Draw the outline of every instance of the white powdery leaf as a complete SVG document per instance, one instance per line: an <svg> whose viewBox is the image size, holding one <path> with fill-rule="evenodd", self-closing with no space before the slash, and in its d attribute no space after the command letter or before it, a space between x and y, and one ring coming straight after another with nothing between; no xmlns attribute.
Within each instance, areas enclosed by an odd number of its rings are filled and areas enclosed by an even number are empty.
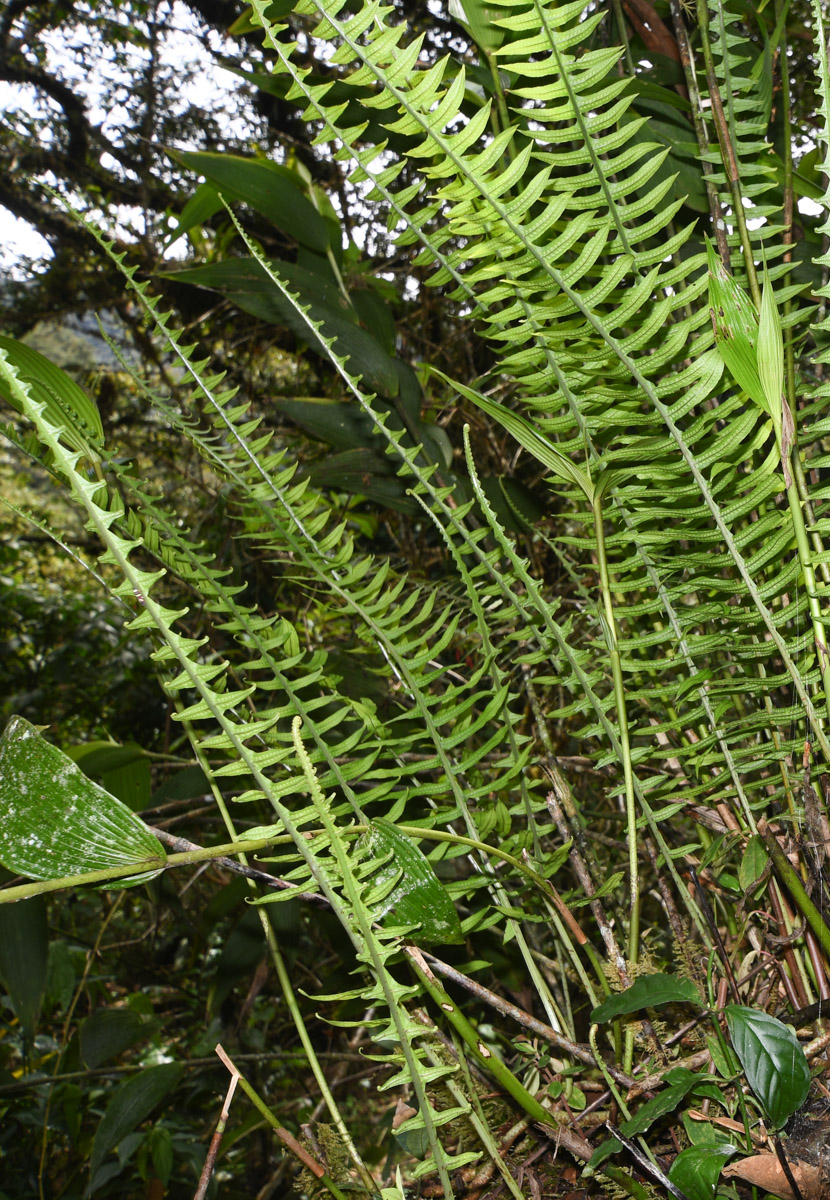
<svg viewBox="0 0 830 1200"><path fill-rule="evenodd" d="M8 869L35 880L51 880L90 872L155 861L159 865L138 875L107 882L107 887L123 887L140 883L158 874L166 861L165 851L136 814L97 784L88 778L70 758L43 738L36 727L20 716L12 716L0 740L0 860Z"/></svg>

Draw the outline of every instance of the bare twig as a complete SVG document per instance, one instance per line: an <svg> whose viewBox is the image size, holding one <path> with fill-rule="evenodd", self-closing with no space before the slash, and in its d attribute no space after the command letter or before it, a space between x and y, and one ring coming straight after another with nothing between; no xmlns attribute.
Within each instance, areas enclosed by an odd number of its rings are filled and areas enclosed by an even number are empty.
<svg viewBox="0 0 830 1200"><path fill-rule="evenodd" d="M194 1195L194 1200L204 1200L206 1193L214 1168L226 1126L234 1093L239 1079L239 1072L233 1066L230 1081L220 1116L209 1147L197 1189ZM217 1053L221 1052L220 1057L227 1066L230 1060L225 1060L221 1046L217 1046Z"/></svg>
<svg viewBox="0 0 830 1200"><path fill-rule="evenodd" d="M222 856L211 860L213 864L255 881L268 888L295 891L297 899L328 907L329 902L324 896L313 893L300 892L290 883L261 870L247 866L229 857ZM155 826L148 826L149 830L165 845L175 853L183 853L201 850L203 848L185 838L173 835Z"/></svg>

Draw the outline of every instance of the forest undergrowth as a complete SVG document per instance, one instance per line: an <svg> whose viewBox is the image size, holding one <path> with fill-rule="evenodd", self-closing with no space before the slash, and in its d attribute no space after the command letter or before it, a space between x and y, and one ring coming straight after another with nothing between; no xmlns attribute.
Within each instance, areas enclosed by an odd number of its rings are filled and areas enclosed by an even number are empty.
<svg viewBox="0 0 830 1200"><path fill-rule="evenodd" d="M0 1042L0 1197L333 1195L404 1197L747 1196L751 1187L791 1200L830 1196L830 1111L825 1083L830 965L827 883L830 695L827 406L828 227L801 200L825 212L830 83L824 10L717 0L686 6L461 0L462 48L437 59L394 7L340 0L255 0L234 31L262 36L263 66L247 82L301 112L359 212L373 213L402 269L359 248L350 222L300 158L171 151L197 179L168 240L188 239L185 261L140 273L106 226L56 191L48 201L87 231L156 355L142 370L111 336L119 403L142 415L137 431L26 342L0 335L0 382L17 487L0 561L11 606L0 762L0 976L5 990ZM71 557L82 603L47 601L66 617L58 656L31 569L34 544ZM222 308L223 326L188 326L174 304L186 291ZM244 337L264 348L255 376L232 352ZM296 340L297 373L284 370L285 337Z"/></svg>

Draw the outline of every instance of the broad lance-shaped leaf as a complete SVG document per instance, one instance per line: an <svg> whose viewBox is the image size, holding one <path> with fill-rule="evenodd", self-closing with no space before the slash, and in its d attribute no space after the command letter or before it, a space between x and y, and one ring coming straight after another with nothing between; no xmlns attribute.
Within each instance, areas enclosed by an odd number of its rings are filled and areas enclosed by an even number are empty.
<svg viewBox="0 0 830 1200"><path fill-rule="evenodd" d="M12 716L0 740L0 861L11 870L35 880L49 880L134 864L147 867L148 861L158 865L139 874L113 880L105 885L113 888L134 885L157 875L167 861L164 849L139 818L129 808L83 774L79 767L64 753L46 741L32 724L20 716Z"/></svg>
<svg viewBox="0 0 830 1200"><path fill-rule="evenodd" d="M772 286L765 266L762 300L759 324L757 354L759 376L773 421L787 488L793 483L790 471L790 455L795 435L795 426L788 402L784 394L784 352L782 328Z"/></svg>
<svg viewBox="0 0 830 1200"><path fill-rule="evenodd" d="M211 185L229 201L240 201L249 205L303 245L319 253L325 253L330 246L332 232L323 217L298 185L302 182L296 172L273 162L213 152L178 152L170 150L170 154L176 161L205 176Z"/></svg>
<svg viewBox="0 0 830 1200"><path fill-rule="evenodd" d="M431 367L430 372L438 376L498 423L544 466L560 479L578 486L589 500L593 499L595 486L589 476L580 468L560 452L552 442L524 417L461 383L450 378L437 368Z"/></svg>
<svg viewBox="0 0 830 1200"><path fill-rule="evenodd" d="M776 426L776 431L780 430L782 399L784 384L784 353L781 323L767 269L765 265L764 272L764 281L758 331L757 351L758 373L767 404Z"/></svg>
<svg viewBox="0 0 830 1200"><path fill-rule="evenodd" d="M90 1161L90 1182L88 1195L92 1195L106 1180L98 1177L99 1169L106 1158L128 1134L134 1131L178 1083L184 1070L181 1063L167 1063L162 1065L149 1068L123 1082L113 1095L95 1134Z"/></svg>
<svg viewBox="0 0 830 1200"><path fill-rule="evenodd" d="M765 413L770 414L769 404L759 375L757 350L758 334L758 318L752 301L729 273L708 238L707 249L709 268L709 304L717 348L724 362L739 386Z"/></svg>
<svg viewBox="0 0 830 1200"><path fill-rule="evenodd" d="M594 1023L599 1023L630 1014L643 1008L661 1006L671 1002L701 1004L698 988L691 980L665 974L640 975L631 986L624 991L610 997L591 1012L590 1020Z"/></svg>
<svg viewBox="0 0 830 1200"><path fill-rule="evenodd" d="M497 25L498 20L506 16L508 10L495 4L489 3L485 0L449 0L449 12L452 17L467 28L478 45L488 57L502 45L506 32Z"/></svg>
<svg viewBox="0 0 830 1200"><path fill-rule="evenodd" d="M669 1179L691 1200L714 1200L721 1172L726 1161L736 1153L738 1148L729 1142L721 1145L699 1145L690 1147L680 1152L669 1170Z"/></svg>
<svg viewBox="0 0 830 1200"><path fill-rule="evenodd" d="M740 1061L750 1086L763 1107L771 1123L776 1127L783 1125L805 1102L810 1086L810 1070L803 1050L791 1029L775 1018L761 1011L735 1005L724 1008L733 1047Z"/></svg>
<svg viewBox="0 0 830 1200"><path fill-rule="evenodd" d="M408 939L419 945L458 943L464 940L454 904L433 870L432 866L415 842L389 822L379 819L372 822L366 838L369 854L382 862L371 877L366 899L374 921L381 921L391 913L395 925L415 927Z"/></svg>
<svg viewBox="0 0 830 1200"><path fill-rule="evenodd" d="M35 1033L48 980L49 932L45 897L36 895L27 904L7 904L0 907L0 982L8 994L16 1016L26 1034L31 1038ZM0 871L0 876L5 877L5 872Z"/></svg>

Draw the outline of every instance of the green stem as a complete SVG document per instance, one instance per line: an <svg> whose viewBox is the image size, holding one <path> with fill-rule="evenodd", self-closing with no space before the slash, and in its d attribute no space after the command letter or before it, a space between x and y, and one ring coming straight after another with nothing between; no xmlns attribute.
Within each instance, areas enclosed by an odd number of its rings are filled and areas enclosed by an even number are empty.
<svg viewBox="0 0 830 1200"><path fill-rule="evenodd" d="M273 837L244 843L234 843L168 855L165 859L152 858L116 867L110 867L59 878L14 886L0 890L0 903L12 903L38 895L78 886L108 883L155 870L207 861L228 855L261 849L274 843Z"/></svg>
<svg viewBox="0 0 830 1200"><path fill-rule="evenodd" d="M640 891L637 844L637 820L634 777L631 755L625 691L619 650L617 626L613 605L611 583L608 566L604 533L602 499L601 491L597 488L592 499L593 516L597 551L597 560L606 638L608 644L621 749L624 780L627 834L629 857L629 889L630 907L628 952L629 964L636 965L639 955ZM629 1060L623 1069L629 1072L631 1065Z"/></svg>
<svg viewBox="0 0 830 1200"><path fill-rule="evenodd" d="M830 958L830 931L821 914L808 895L798 874L792 866L774 835L767 830L763 830L761 834L765 847L781 880L787 888L820 944L825 954Z"/></svg>
<svg viewBox="0 0 830 1200"><path fill-rule="evenodd" d="M240 1074L238 1078L238 1085L264 1119L275 1131L284 1143L290 1145L295 1140L291 1137L289 1142L284 1136L285 1131L268 1106L246 1079ZM318 1175L314 1172L319 1182L325 1186L335 1200L347 1200L346 1195L331 1178L328 1174L324 1172Z"/></svg>
<svg viewBox="0 0 830 1200"><path fill-rule="evenodd" d="M452 1002L448 994L429 970L419 951L414 946L405 946L404 950L408 957L413 971L427 992L444 1014L479 1062L516 1101L533 1120L547 1127L558 1128L555 1117L537 1101L518 1079L484 1044L461 1012ZM599 1172L618 1184L624 1191L640 1200L647 1200L647 1191L618 1168L603 1166Z"/></svg>
<svg viewBox="0 0 830 1200"><path fill-rule="evenodd" d="M263 928L284 998L321 1095L342 1139L347 1148L365 1186L371 1190L375 1187L371 1174L364 1164L345 1123L330 1088L308 1032L303 1016L296 999L296 995L273 929L264 909L260 909ZM329 1190L338 1195L328 1183Z"/></svg>
<svg viewBox="0 0 830 1200"><path fill-rule="evenodd" d="M627 71L630 77L634 79L635 73L635 69L632 55L626 31L625 20L621 0L612 0L612 5L618 30L618 34L620 42L624 49Z"/></svg>
<svg viewBox="0 0 830 1200"><path fill-rule="evenodd" d="M458 1106L465 1109L467 1118L497 1171L501 1174L504 1184L516 1200L525 1200L525 1194L518 1184L501 1154L491 1131L490 1125L477 1094L460 1040L456 1037L454 1043L459 1065L467 1091L467 1096L450 1076L443 1082ZM437 1055L427 1046L427 1055L433 1065L441 1065Z"/></svg>
<svg viewBox="0 0 830 1200"><path fill-rule="evenodd" d="M826 712L830 718L830 651L828 647L825 626L818 594L810 546L797 484L793 479L787 489L787 497L793 522L797 547L810 613L823 688ZM794 461L798 450L794 448L791 457Z"/></svg>
<svg viewBox="0 0 830 1200"><path fill-rule="evenodd" d="M414 946L405 946L404 950L415 975L478 1061L533 1120L547 1127L557 1127L556 1119L550 1111L544 1108L519 1080L484 1043L461 1011L451 1000L450 996L429 969L419 951Z"/></svg>
<svg viewBox="0 0 830 1200"><path fill-rule="evenodd" d="M606 1084L617 1105L621 1114L625 1121L630 1120L631 1114L629 1109L606 1065L599 1050L597 1042L597 1036L599 1028L598 1024L591 1024L589 1031L589 1043L597 1066L602 1074Z"/></svg>
<svg viewBox="0 0 830 1200"><path fill-rule="evenodd" d="M751 296L756 307L760 312L761 302L761 293L755 268L751 240L746 222L740 185L740 170L729 127L722 103L712 50L709 17L708 0L698 0L697 11L711 108L730 196L734 219L739 231Z"/></svg>
<svg viewBox="0 0 830 1200"><path fill-rule="evenodd" d="M491 75L501 130L509 129L511 123L497 62L492 54L484 52ZM512 138L507 148L508 160L512 162L515 156L514 142Z"/></svg>
<svg viewBox="0 0 830 1200"><path fill-rule="evenodd" d="M293 844L292 836L275 832L273 835L254 839L243 839L219 845L170 854L163 858L150 858L119 866L99 869L57 879L36 882L0 889L0 903L10 903L37 895L73 887L122 879L152 870L159 870L253 852L276 845ZM398 825L399 830L411 838L451 843L471 848L504 861L535 884L557 905L562 902L552 885L524 862L498 847L450 831L429 829L418 826ZM365 824L356 824L342 831L344 836L355 837L366 833L370 827Z"/></svg>

